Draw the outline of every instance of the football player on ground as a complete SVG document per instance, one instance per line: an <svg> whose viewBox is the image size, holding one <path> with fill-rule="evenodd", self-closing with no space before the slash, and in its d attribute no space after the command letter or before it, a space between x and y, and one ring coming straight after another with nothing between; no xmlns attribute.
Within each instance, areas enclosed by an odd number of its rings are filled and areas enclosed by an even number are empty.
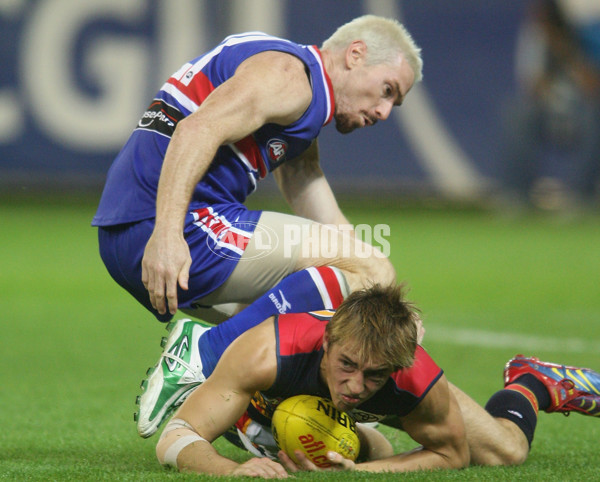
<svg viewBox="0 0 600 482"><path fill-rule="evenodd" d="M150 436L175 408L173 404L185 399L163 431L156 448L159 462L182 470L221 475L243 475L269 478L283 477L300 470L321 470L298 451L299 464L295 464L285 453L278 451L270 430L270 417L279 401L295 395L305 394L328 397L339 410L349 413L358 422L378 422L404 431L421 446L409 452L395 454L391 445L379 430L357 423L362 448L356 463L330 451L328 456L335 469L380 472L431 469L457 469L471 465L512 465L524 462L531 446L539 410L565 412L575 411L586 415L600 416L600 374L590 370L547 363L519 355L508 362L505 369L505 388L491 396L484 409L447 380L443 372L417 342L417 311L403 297L401 288L376 286L356 291L344 300L335 312L323 312L279 315L258 323L242 323L245 331L238 335L230 320L211 328L187 319L169 324L171 332L160 360L145 382L138 417L138 429L143 436ZM210 443L222 435L256 456L241 464L220 455ZM235 323L241 323L243 310Z"/></svg>

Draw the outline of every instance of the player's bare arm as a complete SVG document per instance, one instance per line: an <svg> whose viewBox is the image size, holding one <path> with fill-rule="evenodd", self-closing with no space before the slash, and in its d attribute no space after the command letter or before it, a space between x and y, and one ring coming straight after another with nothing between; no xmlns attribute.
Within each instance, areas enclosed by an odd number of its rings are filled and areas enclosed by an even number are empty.
<svg viewBox="0 0 600 482"><path fill-rule="evenodd" d="M315 139L309 149L296 158L285 163L273 172L281 192L295 214L323 224L344 225L349 226L349 222L342 213L326 178L320 167L318 143Z"/></svg>
<svg viewBox="0 0 600 482"><path fill-rule="evenodd" d="M312 257L302 255L297 260L296 271L312 266L331 265L342 270L351 290L363 288L375 279L382 284L395 282L396 276L394 268L379 249L356 238L353 228L341 211L333 193L320 167L317 141L314 141L310 148L300 156L287 162L273 172L282 193L296 215L312 220L317 223L303 241L306 247L302 249L302 253L311 253ZM338 253L335 257L330 256L324 257L320 253ZM361 253L361 256L348 256L343 254Z"/></svg>
<svg viewBox="0 0 600 482"><path fill-rule="evenodd" d="M402 418L402 428L414 440L422 446L407 453L398 454L384 459L356 464L355 470L374 471L406 471L441 468L445 469L466 467L469 463L470 458L464 425L459 406L454 396L450 393L446 379L443 375L416 408L409 414Z"/></svg>
<svg viewBox="0 0 600 482"><path fill-rule="evenodd" d="M358 460L377 460L387 458L393 456L394 450L389 440L378 430L368 425L357 423L357 432L360 442L360 452Z"/></svg>
<svg viewBox="0 0 600 482"><path fill-rule="evenodd" d="M187 289L191 259L188 247L183 237L183 225L187 208L194 188L209 167L219 146L240 140L267 123L289 124L297 120L309 106L312 96L311 88L302 61L288 54L269 51L250 57L239 66L236 74L213 91L195 113L179 122L167 149L158 186L155 229L147 245L142 263L142 280L149 293L152 306L161 314L166 313L167 307L172 315L177 311L177 286Z"/></svg>
<svg viewBox="0 0 600 482"><path fill-rule="evenodd" d="M235 424L247 407L253 394L258 390L266 389L274 383L277 371L277 365L275 351L275 333L272 318L240 336L224 353L213 373L204 383L195 390L179 409L173 418L189 424L192 434L196 434L204 439L187 446L177 455L177 463L179 470L220 475L245 475L265 477L286 477L287 473L281 465L268 459L254 458L244 463L240 464L220 455L210 443ZM160 458L177 437L183 437L189 432L182 431L162 437L157 447L157 454Z"/></svg>

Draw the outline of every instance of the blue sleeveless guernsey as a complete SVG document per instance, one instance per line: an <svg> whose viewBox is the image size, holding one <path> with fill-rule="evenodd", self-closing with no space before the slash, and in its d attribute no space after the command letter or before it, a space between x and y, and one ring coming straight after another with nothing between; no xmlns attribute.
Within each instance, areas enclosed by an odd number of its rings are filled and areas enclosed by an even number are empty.
<svg viewBox="0 0 600 482"><path fill-rule="evenodd" d="M127 142L112 164L97 212L93 220L93 226L112 226L154 218L156 194L161 167L171 137L179 121L197 110L206 97L217 87L231 77L242 62L253 55L265 51L281 51L295 56L303 62L312 87L312 102L301 118L289 126L268 124L238 142L220 147L209 169L194 190L189 211L204 209L213 204L242 204L257 187L257 182L288 159L296 157L308 148L320 131L333 117L334 103L332 86L324 67L319 50L314 46L301 45L258 32L229 36L214 49L184 65L164 84L144 114Z"/></svg>

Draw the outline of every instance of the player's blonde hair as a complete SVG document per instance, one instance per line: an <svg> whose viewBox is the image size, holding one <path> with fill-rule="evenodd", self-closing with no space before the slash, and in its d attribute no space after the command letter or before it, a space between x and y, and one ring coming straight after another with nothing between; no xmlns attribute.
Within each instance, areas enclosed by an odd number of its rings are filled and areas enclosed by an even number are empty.
<svg viewBox="0 0 600 482"><path fill-rule="evenodd" d="M414 83L419 82L422 78L423 61L421 57L421 50L416 44L404 26L396 20L373 15L363 15L339 27L322 45L321 49L334 50L345 49L355 40L363 40L367 47L367 56L366 61L368 65L383 64L393 64L397 63L398 54L401 53L412 69L415 77Z"/></svg>
<svg viewBox="0 0 600 482"><path fill-rule="evenodd" d="M329 345L349 342L356 350L355 354L361 362L369 363L382 361L394 370L410 367L414 361L414 357L417 344L417 320L419 316L415 307L409 302L404 300L403 286L383 286L376 284L369 288L351 293L341 304L328 324L326 331Z"/></svg>

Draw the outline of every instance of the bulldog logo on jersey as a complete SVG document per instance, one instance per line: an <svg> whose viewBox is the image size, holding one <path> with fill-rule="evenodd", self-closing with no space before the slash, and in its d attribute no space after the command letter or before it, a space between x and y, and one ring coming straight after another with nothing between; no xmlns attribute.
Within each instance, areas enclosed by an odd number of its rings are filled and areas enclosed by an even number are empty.
<svg viewBox="0 0 600 482"><path fill-rule="evenodd" d="M288 144L284 141L280 139L274 138L269 140L267 144L267 148L270 160L274 162L280 162L284 160L287 153L288 148Z"/></svg>

